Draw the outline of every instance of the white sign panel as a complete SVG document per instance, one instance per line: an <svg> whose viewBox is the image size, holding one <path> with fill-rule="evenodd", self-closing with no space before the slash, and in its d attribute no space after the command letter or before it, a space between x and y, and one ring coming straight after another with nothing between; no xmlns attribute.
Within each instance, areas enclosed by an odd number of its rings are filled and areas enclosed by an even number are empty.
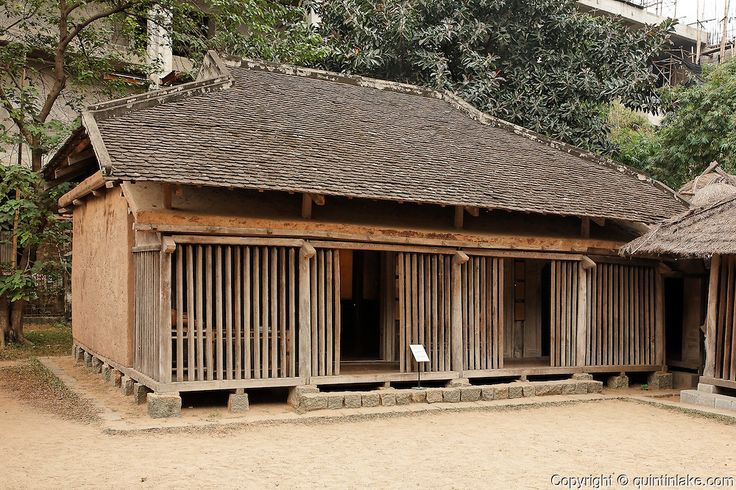
<svg viewBox="0 0 736 490"><path fill-rule="evenodd" d="M413 356L416 362L429 362L430 360L423 345L419 344L411 344L410 347Z"/></svg>

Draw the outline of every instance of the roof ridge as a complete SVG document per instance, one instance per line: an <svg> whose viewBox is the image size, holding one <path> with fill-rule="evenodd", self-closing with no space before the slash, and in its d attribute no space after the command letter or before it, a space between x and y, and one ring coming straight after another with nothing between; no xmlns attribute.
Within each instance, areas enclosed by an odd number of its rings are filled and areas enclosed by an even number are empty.
<svg viewBox="0 0 736 490"><path fill-rule="evenodd" d="M214 51L209 51L204 58L197 80L174 86L152 90L87 106L83 112L94 114L95 119L100 120L119 115L138 109L150 107L181 98L186 95L206 93L218 88L227 89L235 82L232 75L225 65Z"/></svg>
<svg viewBox="0 0 736 490"><path fill-rule="evenodd" d="M234 60L234 66L251 70L258 70L348 84L363 87L443 100L472 119L482 124L503 129L555 149L620 172L668 193L677 201L683 204L689 204L679 193L662 182L627 165L619 163L568 143L559 141L532 130L491 115L477 108L457 95L446 90L440 91L416 85L324 70L282 63L278 63L242 58L239 62Z"/></svg>

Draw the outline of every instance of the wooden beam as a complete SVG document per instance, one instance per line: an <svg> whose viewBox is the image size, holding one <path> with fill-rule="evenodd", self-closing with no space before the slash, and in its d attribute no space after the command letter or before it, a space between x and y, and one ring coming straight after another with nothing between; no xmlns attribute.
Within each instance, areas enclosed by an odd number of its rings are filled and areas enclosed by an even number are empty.
<svg viewBox="0 0 736 490"><path fill-rule="evenodd" d="M464 220L464 214L467 213L474 217L478 217L480 213L479 207L475 206L458 206L460 205L454 207L454 227L459 229L463 228Z"/></svg>
<svg viewBox="0 0 736 490"><path fill-rule="evenodd" d="M463 228L464 213L464 209L463 206L455 206L454 211L454 227L458 229Z"/></svg>
<svg viewBox="0 0 736 490"><path fill-rule="evenodd" d="M325 196L317 194L307 193L302 193L302 208L301 212L302 218L307 219L311 219L312 215L312 205L313 203L319 206L324 206L326 202Z"/></svg>
<svg viewBox="0 0 736 490"><path fill-rule="evenodd" d="M191 224L187 214L170 212L145 210L137 213L134 229L147 231L152 230L169 233L188 233L218 235L311 238L329 240L340 240L373 243L400 244L474 248L480 248L490 250L513 250L586 253L593 249L598 251L598 257L604 251L617 250L626 243L620 241L572 239L548 237L527 237L486 233L481 235L443 232L440 238L437 232L412 229L412 236L407 236L395 229L353 224L336 227L329 223L315 222L308 225L304 223L298 228L283 227L283 222L269 220L265 222L238 222L232 225L222 226L214 224ZM629 259L628 263L633 265L635 261ZM612 260L619 256L611 255Z"/></svg>
<svg viewBox="0 0 736 490"><path fill-rule="evenodd" d="M310 384L312 375L311 368L311 306L310 275L310 259L315 256L316 250L310 245L306 243L300 248L299 257L299 279L298 284L299 290L298 294L299 324L299 371L298 375L301 377L303 384Z"/></svg>
<svg viewBox="0 0 736 490"><path fill-rule="evenodd" d="M581 261L581 265L584 270L588 270L592 269L596 267L596 262L593 261L593 260L586 256L582 256Z"/></svg>
<svg viewBox="0 0 736 490"><path fill-rule="evenodd" d="M476 206L464 206L465 212L474 217L479 217L480 211L480 209Z"/></svg>
<svg viewBox="0 0 736 490"><path fill-rule="evenodd" d="M92 148L88 146L88 148L80 152L73 153L67 157L67 166L72 166L81 162L95 158L94 152Z"/></svg>
<svg viewBox="0 0 736 490"><path fill-rule="evenodd" d="M590 236L590 218L586 217L582 217L584 218L581 218L581 236L584 238L589 238Z"/></svg>
<svg viewBox="0 0 736 490"><path fill-rule="evenodd" d="M164 209L172 209L173 191L173 185L169 183L165 183L162 185L163 195L163 205Z"/></svg>
<svg viewBox="0 0 736 490"><path fill-rule="evenodd" d="M719 276L721 257L718 255L714 255L711 260L711 264L706 315L706 358L704 372L704 377L714 377L715 373L716 347L716 328L718 300L718 290Z"/></svg>
<svg viewBox="0 0 736 490"><path fill-rule="evenodd" d="M160 255L160 287L159 296L160 303L159 326L155 326L159 328L159 358L158 381L162 383L171 383L172 359L171 330L172 321L171 308L171 263L172 255L163 251Z"/></svg>
<svg viewBox="0 0 736 490"><path fill-rule="evenodd" d="M597 225L601 227L605 226L606 220L605 218L599 218L591 217L590 220L591 221Z"/></svg>
<svg viewBox="0 0 736 490"><path fill-rule="evenodd" d="M105 186L105 181L104 177L100 171L98 171L80 183L68 192L59 198L58 203L60 207L68 207L75 201Z"/></svg>
<svg viewBox="0 0 736 490"><path fill-rule="evenodd" d="M660 271L655 269L655 342L655 364L661 366L664 371L665 365L665 339L664 316L664 278Z"/></svg>
<svg viewBox="0 0 736 490"><path fill-rule="evenodd" d="M588 329L587 315L588 309L587 305L588 299L587 279L588 275L587 271L582 261L579 266L578 289L577 293L578 295L577 327L576 338L577 342L576 351L576 366L586 366L587 341Z"/></svg>
<svg viewBox="0 0 736 490"><path fill-rule="evenodd" d="M463 368L463 342L462 333L463 329L462 306L461 275L461 269L463 264L467 263L469 259L468 255L459 250L453 257L452 264L452 281L451 285L452 295L451 338L451 369L457 372L462 378Z"/></svg>

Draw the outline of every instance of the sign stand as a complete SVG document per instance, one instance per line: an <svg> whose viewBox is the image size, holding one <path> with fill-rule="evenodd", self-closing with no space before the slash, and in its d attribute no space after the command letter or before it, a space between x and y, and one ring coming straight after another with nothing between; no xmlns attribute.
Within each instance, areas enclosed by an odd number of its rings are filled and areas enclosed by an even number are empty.
<svg viewBox="0 0 736 490"><path fill-rule="evenodd" d="M428 363L429 359L425 349L423 345L419 344L411 344L410 347L411 352L414 359L417 364L417 387L414 389L422 389L421 384L421 363Z"/></svg>

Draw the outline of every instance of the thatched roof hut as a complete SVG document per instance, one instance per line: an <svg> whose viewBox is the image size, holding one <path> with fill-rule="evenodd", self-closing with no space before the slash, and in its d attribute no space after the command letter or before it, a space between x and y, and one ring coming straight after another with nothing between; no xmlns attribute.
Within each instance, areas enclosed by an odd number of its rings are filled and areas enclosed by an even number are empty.
<svg viewBox="0 0 736 490"><path fill-rule="evenodd" d="M648 233L634 240L621 249L623 254L663 254L690 257L705 257L716 255L736 254L736 196L732 196L705 207L691 209L668 220L656 227Z"/></svg>
<svg viewBox="0 0 736 490"><path fill-rule="evenodd" d="M721 201L730 196L736 196L736 177L726 172L718 163L714 161L699 176L683 185L678 191L681 196L690 202L691 207L696 208L702 208Z"/></svg>

